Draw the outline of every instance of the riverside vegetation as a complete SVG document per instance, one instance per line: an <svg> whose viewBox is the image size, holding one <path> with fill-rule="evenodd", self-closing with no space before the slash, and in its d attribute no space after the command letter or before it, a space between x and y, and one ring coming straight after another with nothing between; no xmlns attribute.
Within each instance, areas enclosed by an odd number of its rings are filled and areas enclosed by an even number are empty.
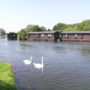
<svg viewBox="0 0 90 90"><path fill-rule="evenodd" d="M28 34L27 36L28 32L32 32L43 31L41 32L46 31L57 31L61 32L68 31L90 31L90 18L89 20L85 20L80 23L70 24L60 23L62 22L55 24L57 25L54 25L52 29L46 29L46 27L37 25L32 25L30 24L26 26L26 27L22 29L18 32L17 31L18 37L21 41L22 40L27 40L27 38ZM5 34L5 30L1 28L0 29L0 36L6 35Z"/></svg>
<svg viewBox="0 0 90 90"><path fill-rule="evenodd" d="M29 25L25 28L20 30L18 33L19 39L22 40L27 40L27 33L29 32L40 31L44 32L42 31L57 31L61 32L68 31L90 31L90 20L85 20L80 23L70 24L61 23L57 23L56 25L54 25L52 29L47 29L43 26L39 27L41 26L35 25Z"/></svg>

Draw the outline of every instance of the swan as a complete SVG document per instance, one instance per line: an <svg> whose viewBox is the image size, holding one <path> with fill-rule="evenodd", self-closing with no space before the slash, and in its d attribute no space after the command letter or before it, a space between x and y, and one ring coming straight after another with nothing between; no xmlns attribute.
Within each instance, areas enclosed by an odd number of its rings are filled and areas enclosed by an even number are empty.
<svg viewBox="0 0 90 90"><path fill-rule="evenodd" d="M23 61L25 65L28 65L32 63L32 57L30 57L30 60L26 59Z"/></svg>
<svg viewBox="0 0 90 90"><path fill-rule="evenodd" d="M40 63L33 63L34 67L38 69L40 69L44 67L43 60L43 56L41 61L42 61L41 65Z"/></svg>

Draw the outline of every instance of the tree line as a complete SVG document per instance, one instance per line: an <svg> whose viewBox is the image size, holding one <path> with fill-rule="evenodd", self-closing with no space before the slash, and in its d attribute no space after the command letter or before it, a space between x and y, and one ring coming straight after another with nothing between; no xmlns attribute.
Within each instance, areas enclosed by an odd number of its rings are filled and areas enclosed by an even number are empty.
<svg viewBox="0 0 90 90"><path fill-rule="evenodd" d="M26 40L27 38L27 33L30 32L34 32L43 31L41 32L46 31L57 31L61 32L68 31L90 31L90 20L85 20L80 23L70 24L61 23L57 23L56 25L54 25L52 29L47 29L43 26L39 27L41 26L35 25L28 25L26 28L22 29L18 32L18 37L19 35L20 40Z"/></svg>
<svg viewBox="0 0 90 90"><path fill-rule="evenodd" d="M54 31L58 30L61 31L90 31L90 20L85 20L80 23L72 24L68 24L60 23L56 24L53 28Z"/></svg>
<svg viewBox="0 0 90 90"><path fill-rule="evenodd" d="M27 27L23 29L21 29L18 33L18 35L20 40L27 40L27 36L28 32L34 32L43 31L41 32L46 31L50 31L50 29L47 29L43 26L40 27L39 25L33 25L29 24L31 25L27 25Z"/></svg>
<svg viewBox="0 0 90 90"><path fill-rule="evenodd" d="M61 32L68 31L90 31L90 20L85 20L80 23L71 24L59 23L55 24L52 29L46 29L46 27L37 25L32 25L30 24L26 26L26 27L22 29L17 33L19 37L20 40L27 40L27 36L28 32L34 32L43 31L41 32L46 31L57 31ZM6 34L5 30L1 28L0 29L0 36L2 36Z"/></svg>

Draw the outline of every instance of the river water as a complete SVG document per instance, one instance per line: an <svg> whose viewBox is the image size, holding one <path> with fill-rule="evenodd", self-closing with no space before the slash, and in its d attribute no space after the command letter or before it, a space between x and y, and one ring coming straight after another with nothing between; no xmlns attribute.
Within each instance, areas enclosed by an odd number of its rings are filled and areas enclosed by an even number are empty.
<svg viewBox="0 0 90 90"><path fill-rule="evenodd" d="M8 62L12 64L14 69L15 79L18 89L19 90L90 90L90 43L64 43L46 42L24 42L14 41L0 40L0 61ZM41 63L41 58L43 55L44 59L44 66L43 71L40 69L35 68L33 65L25 65L23 62L24 59L30 59L31 55L33 58L33 62L37 63Z"/></svg>

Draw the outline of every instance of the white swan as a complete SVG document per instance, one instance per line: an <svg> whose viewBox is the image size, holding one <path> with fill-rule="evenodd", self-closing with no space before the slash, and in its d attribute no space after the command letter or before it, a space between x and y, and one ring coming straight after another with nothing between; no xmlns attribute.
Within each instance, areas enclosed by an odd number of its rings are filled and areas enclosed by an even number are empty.
<svg viewBox="0 0 90 90"><path fill-rule="evenodd" d="M28 65L32 63L32 57L30 57L30 60L26 59L23 61L25 65Z"/></svg>
<svg viewBox="0 0 90 90"><path fill-rule="evenodd" d="M40 69L44 67L43 60L43 56L42 59L42 63L41 64L39 63L33 63L34 67L38 69Z"/></svg>

